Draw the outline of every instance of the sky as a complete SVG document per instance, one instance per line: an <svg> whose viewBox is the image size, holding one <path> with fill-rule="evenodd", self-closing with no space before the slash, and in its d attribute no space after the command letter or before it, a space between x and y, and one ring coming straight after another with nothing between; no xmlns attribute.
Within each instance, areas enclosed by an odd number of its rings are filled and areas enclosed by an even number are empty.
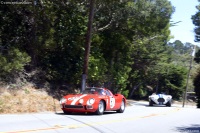
<svg viewBox="0 0 200 133"><path fill-rule="evenodd" d="M174 42L175 40L179 40L183 43L184 43L188 42L192 44L199 45L200 47L200 42L194 42L195 38L194 30L195 26L193 24L191 19L192 15L195 15L198 10L194 7L200 4L198 1L199 0L169 0L174 7L175 7L175 11L173 15L172 16L171 21L176 22L181 21L181 22L176 24L176 26L170 27L171 33L174 37L174 39L171 39L170 42Z"/></svg>

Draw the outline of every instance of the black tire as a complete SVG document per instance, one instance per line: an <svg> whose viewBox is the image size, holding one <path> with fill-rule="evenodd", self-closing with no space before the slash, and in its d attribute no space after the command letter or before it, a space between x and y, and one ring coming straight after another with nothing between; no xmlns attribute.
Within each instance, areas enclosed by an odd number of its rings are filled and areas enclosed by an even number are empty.
<svg viewBox="0 0 200 133"><path fill-rule="evenodd" d="M123 98L121 104L121 105L119 109L118 108L117 113L123 113L125 109L125 102Z"/></svg>
<svg viewBox="0 0 200 133"><path fill-rule="evenodd" d="M67 111L63 111L65 115L66 114L71 114L72 112Z"/></svg>
<svg viewBox="0 0 200 133"><path fill-rule="evenodd" d="M105 109L105 105L103 101L101 100L99 103L98 108L95 113L98 115L102 115L103 114Z"/></svg>
<svg viewBox="0 0 200 133"><path fill-rule="evenodd" d="M171 107L171 102L172 104L171 100L167 102L166 105L166 106Z"/></svg>
<svg viewBox="0 0 200 133"><path fill-rule="evenodd" d="M149 102L149 106L153 106L154 103L151 99Z"/></svg>

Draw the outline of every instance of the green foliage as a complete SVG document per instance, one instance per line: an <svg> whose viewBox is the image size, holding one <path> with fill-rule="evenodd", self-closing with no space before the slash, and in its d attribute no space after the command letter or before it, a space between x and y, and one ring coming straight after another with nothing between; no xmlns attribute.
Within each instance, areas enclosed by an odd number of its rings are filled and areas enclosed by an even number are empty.
<svg viewBox="0 0 200 133"><path fill-rule="evenodd" d="M190 64L191 59L193 59L192 55L191 55L193 48L194 45L190 43L186 43L184 44L178 40L177 39L174 43L170 44L169 43L169 47L173 48L173 50L171 52L171 56L170 61L178 66L182 67L188 71L186 72L188 72ZM192 68L190 72L190 76L188 80L188 91L194 91L194 87L192 81L193 83L194 76L196 72L198 67L197 64L196 65L194 61L192 64ZM199 49L198 45L196 48L197 49ZM186 79L188 78L186 77L185 77ZM184 88L186 87L185 85Z"/></svg>
<svg viewBox="0 0 200 133"><path fill-rule="evenodd" d="M24 90L25 94L30 94L30 91L27 89Z"/></svg>
<svg viewBox="0 0 200 133"><path fill-rule="evenodd" d="M128 97L129 93L129 90L122 90L121 94L125 96L126 97Z"/></svg>
<svg viewBox="0 0 200 133"><path fill-rule="evenodd" d="M200 16L200 7L198 6L197 5L198 12L196 12L196 14L192 16L192 20L194 25L196 26L194 30L195 34L195 41L199 42L200 40L199 36L200 34L199 20Z"/></svg>
<svg viewBox="0 0 200 133"><path fill-rule="evenodd" d="M174 99L179 99L182 95L186 82L187 69L183 67L172 64L165 64L162 68L160 72L159 71L160 76L158 78L158 90L156 91L162 92L166 92L174 97Z"/></svg>
<svg viewBox="0 0 200 133"><path fill-rule="evenodd" d="M89 83L92 83L96 85L103 85L103 84L105 81L105 77L107 70L107 64L102 56L100 57L95 58L97 55L95 57L91 56L90 57L89 71L88 76L89 74Z"/></svg>
<svg viewBox="0 0 200 133"><path fill-rule="evenodd" d="M30 57L24 52L20 52L19 49L11 49L6 52L8 53L0 54L0 74L1 80L10 81L12 80L8 80L11 78L12 79L14 75L16 75L18 72L23 71L24 66L26 65L28 65L26 64L30 62Z"/></svg>
<svg viewBox="0 0 200 133"><path fill-rule="evenodd" d="M197 63L200 63L200 49L195 55L194 61Z"/></svg>

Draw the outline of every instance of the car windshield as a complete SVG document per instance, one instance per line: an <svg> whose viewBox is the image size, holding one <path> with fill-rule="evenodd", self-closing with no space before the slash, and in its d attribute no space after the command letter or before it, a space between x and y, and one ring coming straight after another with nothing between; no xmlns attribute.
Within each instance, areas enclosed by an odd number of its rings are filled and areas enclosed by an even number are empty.
<svg viewBox="0 0 200 133"><path fill-rule="evenodd" d="M104 95L104 90L100 88L87 88L81 93L84 94L95 94Z"/></svg>
<svg viewBox="0 0 200 133"><path fill-rule="evenodd" d="M166 95L166 93L162 92L158 92L156 93L152 93L152 95L157 95L162 94Z"/></svg>

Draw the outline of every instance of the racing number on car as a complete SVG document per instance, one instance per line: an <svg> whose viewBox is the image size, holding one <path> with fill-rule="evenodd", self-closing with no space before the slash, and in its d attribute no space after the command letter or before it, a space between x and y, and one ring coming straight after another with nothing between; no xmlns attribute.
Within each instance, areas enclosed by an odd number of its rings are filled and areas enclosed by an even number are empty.
<svg viewBox="0 0 200 133"><path fill-rule="evenodd" d="M110 108L113 108L115 105L115 97L114 99L111 95L110 100Z"/></svg>

